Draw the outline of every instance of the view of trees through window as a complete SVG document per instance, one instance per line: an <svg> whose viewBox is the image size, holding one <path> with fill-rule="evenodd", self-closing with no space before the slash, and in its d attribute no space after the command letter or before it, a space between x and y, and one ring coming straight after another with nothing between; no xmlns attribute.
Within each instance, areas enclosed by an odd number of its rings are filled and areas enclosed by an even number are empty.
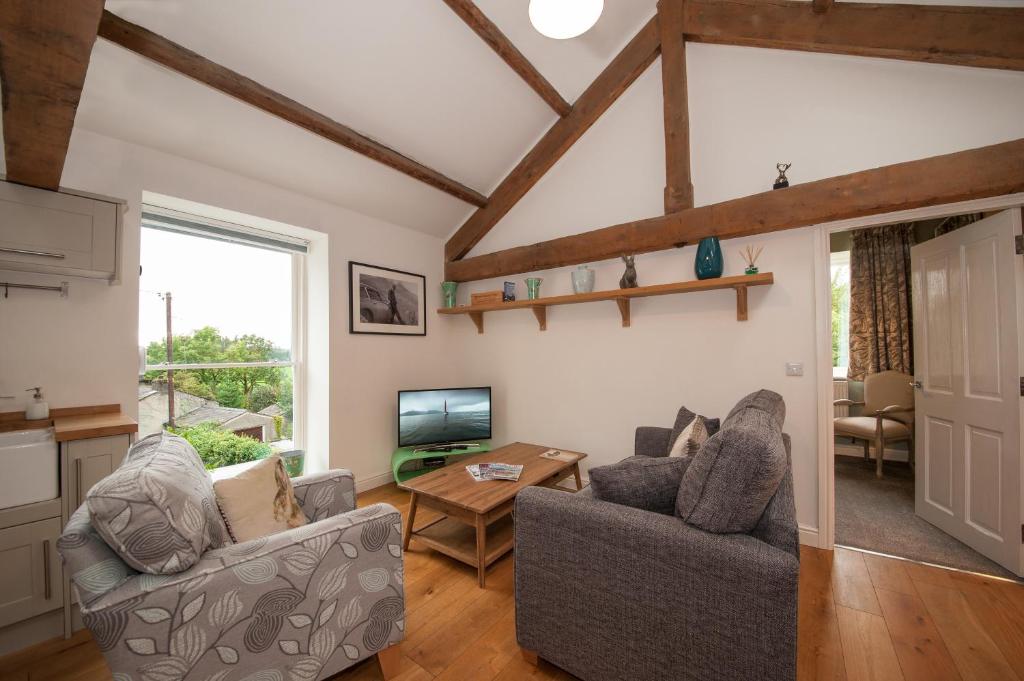
<svg viewBox="0 0 1024 681"><path fill-rule="evenodd" d="M848 366L849 348L850 268L849 251L831 253L831 308L832 330L832 353L834 374L841 374L842 379L846 377L846 370Z"/></svg>
<svg viewBox="0 0 1024 681"><path fill-rule="evenodd" d="M145 366L140 373L139 393L140 435L167 430L185 437L196 449L209 469L265 458L273 452L295 451L294 369L291 345L293 334L292 297L292 259L298 255L198 236L144 228L142 233L140 295L140 353ZM301 472L301 458L285 458L292 474ZM170 326L171 354L166 348Z"/></svg>

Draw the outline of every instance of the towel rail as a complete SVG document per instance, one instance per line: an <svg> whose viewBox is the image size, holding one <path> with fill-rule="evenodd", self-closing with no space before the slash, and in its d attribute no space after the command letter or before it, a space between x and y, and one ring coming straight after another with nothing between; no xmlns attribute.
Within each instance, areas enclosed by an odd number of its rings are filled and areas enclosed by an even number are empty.
<svg viewBox="0 0 1024 681"><path fill-rule="evenodd" d="M65 281L59 286L52 286L6 282L0 282L0 286L3 290L3 297L8 298L10 288L47 291L59 292L62 298L68 297L69 283Z"/></svg>

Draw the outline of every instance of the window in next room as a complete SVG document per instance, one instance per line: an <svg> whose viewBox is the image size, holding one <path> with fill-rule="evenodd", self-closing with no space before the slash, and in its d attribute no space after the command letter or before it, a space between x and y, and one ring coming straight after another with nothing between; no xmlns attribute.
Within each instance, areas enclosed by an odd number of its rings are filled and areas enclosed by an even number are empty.
<svg viewBox="0 0 1024 681"><path fill-rule="evenodd" d="M833 252L830 255L831 272L832 312L832 355L833 377L843 379L847 378L847 370L849 363L849 323L850 301L850 250Z"/></svg>
<svg viewBox="0 0 1024 681"><path fill-rule="evenodd" d="M139 326L140 360L139 401L140 437L166 429L190 440L209 470L244 463L275 453L288 453L302 448L299 389L302 383L301 336L297 302L307 245L295 238L144 205L141 235ZM301 456L286 454L285 461L292 475L300 472Z"/></svg>

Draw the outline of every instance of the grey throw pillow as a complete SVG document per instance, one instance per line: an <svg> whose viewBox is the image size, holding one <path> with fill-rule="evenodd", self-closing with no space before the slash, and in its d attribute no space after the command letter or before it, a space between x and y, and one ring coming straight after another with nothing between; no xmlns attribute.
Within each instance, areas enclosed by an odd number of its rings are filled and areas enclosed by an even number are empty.
<svg viewBox="0 0 1024 681"><path fill-rule="evenodd" d="M672 514L682 477L691 459L684 457L656 457L634 456L609 465L589 469L589 477L594 498L609 502L664 514Z"/></svg>
<svg viewBox="0 0 1024 681"><path fill-rule="evenodd" d="M738 415L750 408L768 413L781 431L784 423L786 411L784 400L778 393L765 389L760 389L740 399L727 416L724 423L727 424Z"/></svg>
<svg viewBox="0 0 1024 681"><path fill-rule="evenodd" d="M220 547L225 541L226 533L218 509L211 480L194 448L182 438L164 432L143 439L134 445L122 465L88 492L86 500L92 526L125 563L139 571L154 574L173 574L191 567L207 549Z"/></svg>
<svg viewBox="0 0 1024 681"><path fill-rule="evenodd" d="M773 414L759 409L745 409L727 419L721 430L706 442L687 468L682 478L675 505L675 514L689 524L712 533L749 533L755 528L788 469L788 462L781 430Z"/></svg>

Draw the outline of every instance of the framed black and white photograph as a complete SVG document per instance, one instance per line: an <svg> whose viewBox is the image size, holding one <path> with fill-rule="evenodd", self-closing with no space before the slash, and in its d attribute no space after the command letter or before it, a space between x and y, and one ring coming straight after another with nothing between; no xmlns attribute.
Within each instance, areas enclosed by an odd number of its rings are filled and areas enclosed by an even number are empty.
<svg viewBox="0 0 1024 681"><path fill-rule="evenodd" d="M350 261L349 265L350 285L350 333L359 334L409 335L426 335L426 313L425 276L417 274Z"/></svg>

